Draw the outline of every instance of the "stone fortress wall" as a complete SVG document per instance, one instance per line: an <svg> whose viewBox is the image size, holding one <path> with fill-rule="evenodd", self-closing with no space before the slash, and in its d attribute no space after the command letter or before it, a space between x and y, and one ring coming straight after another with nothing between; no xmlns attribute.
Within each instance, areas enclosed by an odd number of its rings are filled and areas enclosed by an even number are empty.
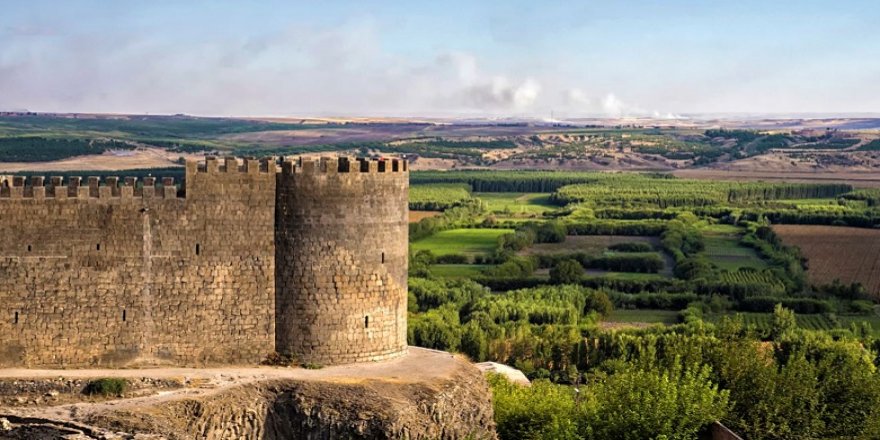
<svg viewBox="0 0 880 440"><path fill-rule="evenodd" d="M348 179L327 178L329 160L285 162L282 173L274 160L208 159L205 163L187 162L184 193L168 178L157 186L154 178L145 178L142 185L133 178L48 179L15 177L0 189L0 366L83 366L255 364L277 349L302 359L331 363L380 359L405 352L406 274L406 223L392 231L398 217L384 222L378 212L406 215L406 164L401 161L343 161L358 165ZM313 239L318 235L347 243L346 235L324 234L328 231L369 233L368 227L343 228L343 213L371 211L377 197L342 196L350 188L355 194L373 194L379 186L405 195L386 193L391 204L402 199L403 205L378 211L372 221L384 234L403 233L386 241L402 248L387 248L387 254L402 270L385 271L365 258L383 250L368 248L363 238L356 239L361 245L353 248ZM289 193L295 188L336 193L337 197L317 198ZM389 287L377 288L368 283L378 277ZM351 221L362 222L366 219L352 214ZM302 227L290 218L311 223ZM327 289L328 276L337 288ZM315 252L303 252L306 246L314 246ZM276 273L276 259L284 263ZM284 328L276 335L276 322Z"/></svg>

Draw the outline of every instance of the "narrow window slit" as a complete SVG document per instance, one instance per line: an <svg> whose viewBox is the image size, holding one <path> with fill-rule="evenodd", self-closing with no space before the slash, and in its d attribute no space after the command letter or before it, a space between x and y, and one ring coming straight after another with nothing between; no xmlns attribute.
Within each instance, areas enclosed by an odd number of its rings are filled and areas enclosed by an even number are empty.
<svg viewBox="0 0 880 440"><path fill-rule="evenodd" d="M122 314L122 321L125 322L126 322L127 318L127 313L126 309L123 309Z"/></svg>
<svg viewBox="0 0 880 440"><path fill-rule="evenodd" d="M365 316L364 320L364 324L365 328L369 328L369 316Z"/></svg>
<svg viewBox="0 0 880 440"><path fill-rule="evenodd" d="M101 246L100 244L96 244L96 250L99 251L101 250Z"/></svg>
<svg viewBox="0 0 880 440"><path fill-rule="evenodd" d="M385 254L386 253L382 252L381 257L381 263L384 264L385 262Z"/></svg>
<svg viewBox="0 0 880 440"><path fill-rule="evenodd" d="M30 252L32 251L32 245L27 245L27 251Z"/></svg>
<svg viewBox="0 0 880 440"><path fill-rule="evenodd" d="M15 312L14 313L14 324L18 324L19 322L19 312L17 311Z"/></svg>
<svg viewBox="0 0 880 440"><path fill-rule="evenodd" d="M196 255L200 255L200 244L196 244L195 251Z"/></svg>

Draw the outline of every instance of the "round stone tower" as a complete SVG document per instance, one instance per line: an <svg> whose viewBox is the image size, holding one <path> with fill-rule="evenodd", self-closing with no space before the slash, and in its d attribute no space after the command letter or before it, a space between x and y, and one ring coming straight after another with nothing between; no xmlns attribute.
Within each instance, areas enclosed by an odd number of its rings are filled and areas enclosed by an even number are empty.
<svg viewBox="0 0 880 440"><path fill-rule="evenodd" d="M383 160L352 159L343 157L284 161L277 177L276 228L276 350L304 363L335 364L383 360L405 354L406 348L408 225L408 171L406 161L397 159Z"/></svg>

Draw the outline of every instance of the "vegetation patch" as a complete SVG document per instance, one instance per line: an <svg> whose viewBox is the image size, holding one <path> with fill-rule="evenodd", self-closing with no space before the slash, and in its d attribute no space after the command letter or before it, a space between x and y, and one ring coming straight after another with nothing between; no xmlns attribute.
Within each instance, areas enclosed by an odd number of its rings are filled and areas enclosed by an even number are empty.
<svg viewBox="0 0 880 440"><path fill-rule="evenodd" d="M845 284L860 283L866 290L868 294L880 300L880 252L878 248L880 241L880 230L874 229L811 225L778 225L773 227L785 243L797 246L807 260L807 275L812 283L818 285L827 285L837 280Z"/></svg>
<svg viewBox="0 0 880 440"><path fill-rule="evenodd" d="M438 256L457 253L471 255L491 253L497 245L500 236L513 232L513 230L506 229L469 228L471 229L455 229L442 231L412 243L413 251L427 250Z"/></svg>
<svg viewBox="0 0 880 440"><path fill-rule="evenodd" d="M414 185L410 186L409 193L409 208L413 210L436 211L441 211L461 204L471 198L470 189L466 184L456 184L436 184Z"/></svg>
<svg viewBox="0 0 880 440"><path fill-rule="evenodd" d="M87 383L83 390L83 394L91 396L101 396L108 397L119 396L125 393L128 387L128 381L121 378L99 378L91 381Z"/></svg>
<svg viewBox="0 0 880 440"><path fill-rule="evenodd" d="M22 137L0 137L0 162L39 162L59 160L77 156L103 153L108 150L126 150L134 148L131 144L122 141L68 138Z"/></svg>
<svg viewBox="0 0 880 440"><path fill-rule="evenodd" d="M481 276L485 270L492 266L481 264L435 264L430 266L430 271L434 276L444 278L460 278L471 279Z"/></svg>
<svg viewBox="0 0 880 440"><path fill-rule="evenodd" d="M760 257L755 250L741 245L738 237L734 236L713 235L705 236L705 249L704 254L710 262L720 268L729 272L736 272L744 268L759 270L767 267L767 265Z"/></svg>
<svg viewBox="0 0 880 440"><path fill-rule="evenodd" d="M559 208L550 199L550 193L484 193L474 193L474 197L478 198L485 203L486 210L491 213L504 216L510 216L530 214L540 214Z"/></svg>

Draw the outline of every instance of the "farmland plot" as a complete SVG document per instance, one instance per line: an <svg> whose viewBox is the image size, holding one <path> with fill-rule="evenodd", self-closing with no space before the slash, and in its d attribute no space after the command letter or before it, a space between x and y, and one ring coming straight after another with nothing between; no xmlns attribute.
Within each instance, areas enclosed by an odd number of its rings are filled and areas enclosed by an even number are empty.
<svg viewBox="0 0 880 440"><path fill-rule="evenodd" d="M800 225L778 225L773 227L786 244L798 246L808 261L808 275L811 282L818 284L828 284L837 279L844 283L859 282L873 295L880 296L880 230L847 227Z"/></svg>

